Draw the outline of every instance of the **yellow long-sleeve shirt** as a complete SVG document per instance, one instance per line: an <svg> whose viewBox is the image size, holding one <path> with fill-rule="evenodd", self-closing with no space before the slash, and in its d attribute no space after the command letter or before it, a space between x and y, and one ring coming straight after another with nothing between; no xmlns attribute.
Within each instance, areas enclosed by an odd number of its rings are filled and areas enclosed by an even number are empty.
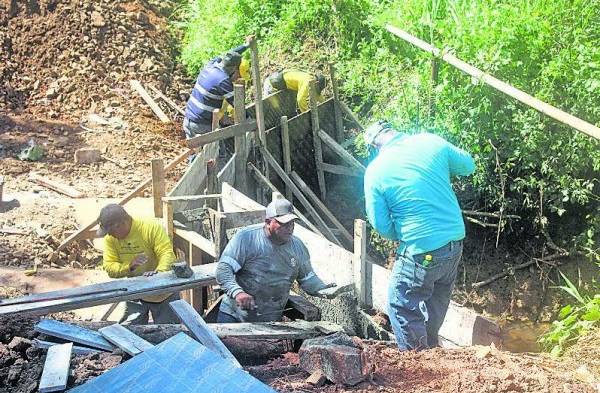
<svg viewBox="0 0 600 393"><path fill-rule="evenodd" d="M297 105L301 112L306 112L309 108L309 103L310 81L314 79L314 76L304 71L292 70L283 71L283 78L287 88L290 90L297 91ZM323 98L320 94L316 97L318 102L322 102Z"/></svg>
<svg viewBox="0 0 600 393"><path fill-rule="evenodd" d="M159 272L169 271L176 259L171 241L160 223L153 219L133 219L131 229L126 238L120 240L110 235L105 235L104 240L103 268L111 278L118 278L139 276L146 272L155 270ZM143 254L148 258L148 262L130 272L130 264L136 257ZM158 297L151 297L143 300L159 302L168 296L159 295Z"/></svg>

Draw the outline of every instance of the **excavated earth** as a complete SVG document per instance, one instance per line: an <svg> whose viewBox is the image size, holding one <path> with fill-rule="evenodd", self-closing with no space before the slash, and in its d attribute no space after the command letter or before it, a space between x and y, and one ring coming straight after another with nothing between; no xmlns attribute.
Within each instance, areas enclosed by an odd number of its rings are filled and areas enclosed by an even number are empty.
<svg viewBox="0 0 600 393"><path fill-rule="evenodd" d="M171 159L183 151L181 118L176 111L161 100L156 101L174 122L162 124L130 86L129 80L138 80L149 90L151 84L183 107L193 81L176 61L178 39L169 28L168 22L177 4L172 1L144 0L121 1L117 0L0 0L0 174L5 178L4 197L0 204L0 267L29 268L33 266L96 268L101 258L88 242L79 242L60 252L55 249L69 231L76 230L74 200L27 180L31 172L73 187L89 198L119 197L129 192L149 175L149 159L156 158ZM365 347L376 368L372 380L353 387L330 385L313 387L304 382L308 375L299 368L297 354L288 353L263 365L246 367L250 373L281 392L344 392L349 391L426 392L592 392L599 375L597 360L598 337L592 337L584 352L572 352L568 362L557 362L542 356L527 354L512 354L492 349L433 350L417 353L399 353L392 344L365 342ZM36 318L19 317L10 319L0 318L0 393L36 392L46 353L31 346ZM73 356L69 387L81 384L128 359L122 352L102 355ZM506 280L500 280L486 288L498 309L519 313L523 293L539 294L539 290L519 287L509 282L511 296L505 296ZM503 259L489 254L487 260L472 262L463 277L475 282L494 272L485 268ZM99 149L103 159L92 164L74 164L74 152L83 146ZM22 161L16 157L30 143L40 146L45 153L40 161ZM488 303L459 288L460 299L484 310ZM168 186L174 184L187 167L184 162L167 175ZM0 287L0 299L25 294L12 287ZM66 321L76 318L68 312L50 316ZM581 370L581 363L588 364L592 375ZM532 270L518 274L536 274Z"/></svg>

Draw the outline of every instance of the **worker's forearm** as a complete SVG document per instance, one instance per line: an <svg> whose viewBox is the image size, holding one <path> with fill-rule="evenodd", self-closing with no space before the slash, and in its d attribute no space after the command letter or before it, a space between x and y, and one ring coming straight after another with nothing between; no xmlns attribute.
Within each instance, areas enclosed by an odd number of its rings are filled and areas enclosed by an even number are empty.
<svg viewBox="0 0 600 393"><path fill-rule="evenodd" d="M217 282L226 293L226 294L232 298L235 298L236 295L243 291L235 279L235 275L232 267L225 263L220 262L217 267L216 278Z"/></svg>
<svg viewBox="0 0 600 393"><path fill-rule="evenodd" d="M130 272L129 264L125 264L116 262L109 262L111 263L103 262L103 268L107 273L110 278L123 278L128 276Z"/></svg>

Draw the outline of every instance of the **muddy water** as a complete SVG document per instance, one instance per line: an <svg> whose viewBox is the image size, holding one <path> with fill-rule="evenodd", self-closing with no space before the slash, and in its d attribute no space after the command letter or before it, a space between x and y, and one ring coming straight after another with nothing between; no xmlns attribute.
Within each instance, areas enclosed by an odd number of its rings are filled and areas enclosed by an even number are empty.
<svg viewBox="0 0 600 393"><path fill-rule="evenodd" d="M539 323L516 321L504 321L501 325L501 335L503 342L502 348L507 351L518 353L525 352L541 352L542 349L537 342L539 336L548 331L551 325L550 323Z"/></svg>

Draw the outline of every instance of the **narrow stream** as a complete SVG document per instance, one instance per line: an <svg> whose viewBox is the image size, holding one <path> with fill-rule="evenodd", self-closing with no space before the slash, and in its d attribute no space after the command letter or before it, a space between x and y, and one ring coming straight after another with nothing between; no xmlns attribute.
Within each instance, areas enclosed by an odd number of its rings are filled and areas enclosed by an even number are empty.
<svg viewBox="0 0 600 393"><path fill-rule="evenodd" d="M548 331L551 325L550 323L538 323L518 321L505 321L501 323L502 338L504 350L517 353L524 352L539 352L543 351L537 341L539 336Z"/></svg>

